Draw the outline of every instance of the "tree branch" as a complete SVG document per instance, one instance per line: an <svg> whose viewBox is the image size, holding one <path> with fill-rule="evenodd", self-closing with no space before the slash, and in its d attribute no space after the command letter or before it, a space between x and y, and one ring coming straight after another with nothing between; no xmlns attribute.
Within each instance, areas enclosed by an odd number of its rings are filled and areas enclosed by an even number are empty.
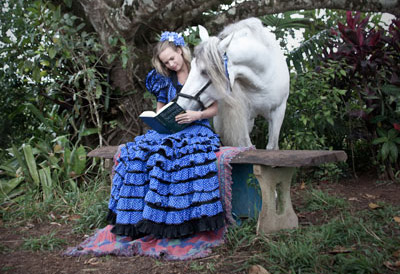
<svg viewBox="0 0 400 274"><path fill-rule="evenodd" d="M374 12L383 12L390 13L400 18L400 0L392 1L394 0L372 0L368 1L348 0L299 0L295 1L291 0L266 0L264 1L246 1L231 8L227 11L221 14L216 15L213 19L208 21L205 25L211 29L219 28L219 26L224 25L250 17L254 17L294 10L305 10L325 8L330 9L337 9L358 11L367 12L371 11Z"/></svg>

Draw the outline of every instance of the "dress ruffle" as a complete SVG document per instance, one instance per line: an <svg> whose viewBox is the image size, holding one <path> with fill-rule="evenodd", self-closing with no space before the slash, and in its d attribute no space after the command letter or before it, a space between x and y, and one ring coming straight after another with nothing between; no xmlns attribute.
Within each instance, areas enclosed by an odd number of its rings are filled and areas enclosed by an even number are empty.
<svg viewBox="0 0 400 274"><path fill-rule="evenodd" d="M209 216L196 219L192 219L188 221L181 225L171 225L160 223L156 223L149 220L144 220L140 222L137 226L138 230L146 234L151 234L158 238L179 238L194 234L199 232L208 231L213 231L222 228L224 225L224 217L222 212L218 214L213 216Z"/></svg>
<svg viewBox="0 0 400 274"><path fill-rule="evenodd" d="M214 231L223 227L224 225L224 217L223 212L210 217L206 216L201 218L193 219L180 225L171 225L153 222L149 220L141 220L137 225L129 224L115 224L116 214L110 210L107 219L109 224L113 224L114 226L112 232L117 235L126 236L136 239L150 234L157 238L182 238L199 232L210 231Z"/></svg>
<svg viewBox="0 0 400 274"><path fill-rule="evenodd" d="M208 122L202 121L206 126L199 124L190 126L180 132L171 135L161 134L151 130L122 147L114 171L113 183L109 207L110 211L109 218L110 223L115 225L113 232L119 235L125 235L136 238L143 234L149 234L162 238L170 238L183 237L198 232L218 229L224 225L223 211L220 197L215 153L219 148L220 143L218 136L207 127Z"/></svg>

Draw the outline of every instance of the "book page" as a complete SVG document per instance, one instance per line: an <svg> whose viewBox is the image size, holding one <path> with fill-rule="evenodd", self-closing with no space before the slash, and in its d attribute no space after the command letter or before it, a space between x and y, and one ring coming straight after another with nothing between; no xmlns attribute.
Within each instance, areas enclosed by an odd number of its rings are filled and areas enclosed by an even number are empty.
<svg viewBox="0 0 400 274"><path fill-rule="evenodd" d="M140 117L155 117L157 114L153 111L146 111L142 112L139 116Z"/></svg>

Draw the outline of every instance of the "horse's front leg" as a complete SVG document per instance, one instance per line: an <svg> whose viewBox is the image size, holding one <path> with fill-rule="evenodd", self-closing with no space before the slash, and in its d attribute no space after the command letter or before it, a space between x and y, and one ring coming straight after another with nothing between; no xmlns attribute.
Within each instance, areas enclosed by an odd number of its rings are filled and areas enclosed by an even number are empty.
<svg viewBox="0 0 400 274"><path fill-rule="evenodd" d="M268 127L268 143L266 147L267 150L279 150L279 139L280 131L284 117L286 108L286 104L282 103L279 107L272 111L271 111L269 115L265 114L264 116L267 120L269 124Z"/></svg>

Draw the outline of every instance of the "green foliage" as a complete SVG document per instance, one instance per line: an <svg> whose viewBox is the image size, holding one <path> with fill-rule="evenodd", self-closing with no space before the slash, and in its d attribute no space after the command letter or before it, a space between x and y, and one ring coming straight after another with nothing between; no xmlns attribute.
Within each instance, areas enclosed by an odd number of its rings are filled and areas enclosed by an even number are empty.
<svg viewBox="0 0 400 274"><path fill-rule="evenodd" d="M333 12L329 10L320 10L295 11L291 11L280 14L272 15L267 15L260 18L265 25L270 27L275 34L287 56L287 62L289 66L294 68L298 72L305 72L319 64L321 55L324 54L325 45L329 37L329 22L332 23L333 18L327 19L330 13L340 17L341 11ZM298 47L292 48L291 41L299 40L299 33L302 33L303 39Z"/></svg>
<svg viewBox="0 0 400 274"><path fill-rule="evenodd" d="M346 91L336 88L332 88L328 83L335 78L338 64L332 63L330 67L319 71L312 71L302 74L292 75L291 84L291 92L288 99L285 117L281 132L281 147L288 149L320 149L341 148L343 143L343 135L337 134L345 132L344 124L342 124L343 116L341 112L342 104L341 97Z"/></svg>
<svg viewBox="0 0 400 274"><path fill-rule="evenodd" d="M329 30L323 30L306 40L302 42L300 46L294 49L288 54L287 59L287 63L293 66L298 73L302 73L306 72L310 69L314 68L320 64L320 59L324 54L325 46L329 38Z"/></svg>
<svg viewBox="0 0 400 274"><path fill-rule="evenodd" d="M109 111L110 92L106 77L104 64L102 60L101 47L95 35L87 32L86 27L82 20L70 14L62 14L60 7L56 7L48 2L38 0L27 3L11 0L6 4L2 3L4 12L0 17L1 23L2 39L0 60L6 64L0 72L0 85L3 91L0 95L0 130L5 132L0 141L1 152L0 183L0 199L3 204L18 203L32 194L38 199L48 202L54 199L57 195L62 196L64 191L79 192L79 187L86 181L87 167L86 150L81 141L96 134L102 143L101 131L103 118L99 113ZM121 47L121 58L125 59L130 49ZM13 125L8 125L11 120ZM119 39L118 43L124 42Z"/></svg>
<svg viewBox="0 0 400 274"><path fill-rule="evenodd" d="M38 197L37 191L29 190L22 190L23 195L20 196L20 198L12 200L12 203L8 202L11 200L1 200L0 213L4 222L11 224L21 222L25 223L29 222L41 222L49 220L49 212L55 209L54 200L48 201L41 201Z"/></svg>
<svg viewBox="0 0 400 274"><path fill-rule="evenodd" d="M400 36L400 20L394 20L387 30L373 24L374 27L369 27L370 17L364 17L359 13L347 12L346 24L339 22L337 36L332 40L330 53L326 58L326 68L331 66L331 60L339 61L340 66L336 70L342 73L336 75L336 79L332 79L328 84L346 91L342 98L346 116L350 119L349 127L354 133L355 129L359 132L356 136L349 134L348 141L352 143L361 140L372 147L368 156L375 165L385 166L385 176L392 180L396 179L394 174L399 170L398 145L397 135L400 128L396 127L400 118L399 106L400 96L400 86L398 78L400 74L400 68L399 64L400 58L398 40Z"/></svg>
<svg viewBox="0 0 400 274"><path fill-rule="evenodd" d="M68 122L64 124L63 134L71 133L71 139L76 138L80 129L86 130L87 134L98 134L101 139L102 117L98 114L102 110L107 111L109 103L109 88L101 59L101 47L97 40L96 36L85 31L85 25L81 19L69 14L62 14L60 7L56 7L45 1L38 0L27 3L15 0L10 0L1 4L4 12L0 15L2 38L0 48L2 54L0 55L1 63L6 64L0 71L0 86L2 90L0 97L0 129L1 133L0 147L4 148L10 146L11 142L20 143L26 140L28 136L38 136L38 130L49 125L41 117L42 113L54 113L54 105L58 114L64 113L63 117ZM120 56L125 59L126 51Z"/></svg>
<svg viewBox="0 0 400 274"><path fill-rule="evenodd" d="M2 201L10 201L14 199L21 199L21 195L27 191L32 190L41 194L44 201L50 201L57 190L69 189L76 190L78 180L86 173L86 151L84 147L80 145L74 145L69 142L66 136L62 136L51 140L43 140L35 139L31 140L32 145L28 143L23 145L19 148L13 147L10 151L11 158L0 166L0 169L4 171L0 178L0 197Z"/></svg>
<svg viewBox="0 0 400 274"><path fill-rule="evenodd" d="M373 146L374 145L382 144L381 148L378 152L378 156L383 162L387 159L389 159L391 163L396 163L398 159L398 155L399 153L397 145L400 145L400 137L398 137L399 133L400 132L394 129L391 129L387 131L381 128L377 128L378 138L374 139L372 142Z"/></svg>
<svg viewBox="0 0 400 274"><path fill-rule="evenodd" d="M294 15L301 18L293 18L294 22L294 26L289 26L282 29L281 30L278 23L276 33L278 38L284 39L283 37L290 35L295 39L294 30L295 28L298 32L302 31L303 40L301 41L299 46L293 49L288 48L288 40L281 40L281 46L287 50L287 59L288 65L292 66L298 73L303 73L307 71L312 70L317 66L321 64L321 60L325 58L329 53L326 49L330 39L332 30L337 28L337 22L346 20L346 12L342 10L317 9L315 10L298 11L294 12L284 13L284 19L289 15ZM371 18L371 22L370 26L373 27L380 25L382 15L379 13L364 13L365 15L369 15Z"/></svg>
<svg viewBox="0 0 400 274"><path fill-rule="evenodd" d="M295 30L308 29L313 26L313 19L309 17L310 13L307 11L289 11L282 13L278 14L264 15L259 18L265 26L268 26L274 33L276 37L280 42L281 48L286 48L288 44L289 38L295 38Z"/></svg>
<svg viewBox="0 0 400 274"><path fill-rule="evenodd" d="M0 88L2 91L0 94L0 147L3 148L10 145L13 138L16 141L27 138L37 124L30 123L31 114L23 111L21 106L23 102L35 100L39 89L33 86L30 90L26 86L29 79L23 77L24 70L20 70L25 63L28 66L32 64L32 60L35 56L35 50L33 49L38 43L37 39L29 36L29 32L33 30L37 26L27 23L27 18L24 14L21 1L2 1L1 5L2 11L0 14L0 29L1 33L0 38L0 62L2 66L0 70ZM32 58L23 58L26 56L25 52L30 52ZM17 37L25 37L18 41Z"/></svg>
<svg viewBox="0 0 400 274"><path fill-rule="evenodd" d="M94 174L90 176L82 176L76 185L74 190L67 181L64 188L53 185L52 193L54 194L52 198L45 200L41 199L42 195L38 194L37 189L26 189L18 199L13 199L11 204L10 200L1 200L0 215L5 223L11 225L22 223L22 224L31 223L54 222L61 224L72 223L74 226L74 231L78 233L88 233L95 228L100 228L106 226L105 217L108 211L107 205L110 187L108 172L104 172L99 174Z"/></svg>

